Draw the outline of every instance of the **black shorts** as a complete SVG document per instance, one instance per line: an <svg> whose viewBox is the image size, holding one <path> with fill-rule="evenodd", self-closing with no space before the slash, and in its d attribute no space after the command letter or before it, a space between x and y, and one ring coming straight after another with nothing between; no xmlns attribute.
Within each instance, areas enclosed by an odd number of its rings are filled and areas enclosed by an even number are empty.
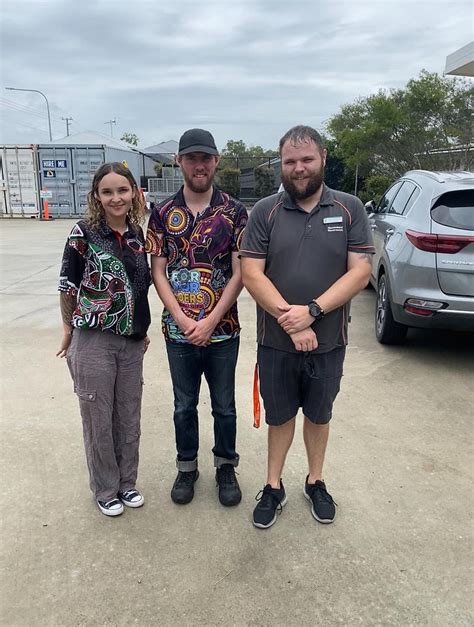
<svg viewBox="0 0 474 627"><path fill-rule="evenodd" d="M265 409L265 417L267 424L275 426L283 424L294 417L301 406L305 415L312 423L325 424L331 420L333 403L339 391L345 355L345 347L340 347L325 353L290 353L259 345L257 355L261 394Z"/></svg>

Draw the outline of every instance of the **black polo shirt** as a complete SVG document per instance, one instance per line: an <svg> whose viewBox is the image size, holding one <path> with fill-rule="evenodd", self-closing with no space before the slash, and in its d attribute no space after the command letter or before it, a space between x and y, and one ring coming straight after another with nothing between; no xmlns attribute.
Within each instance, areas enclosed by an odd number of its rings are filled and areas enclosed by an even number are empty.
<svg viewBox="0 0 474 627"><path fill-rule="evenodd" d="M330 189L324 186L320 202L309 214L295 204L286 192L270 196L257 202L250 214L240 250L240 256L266 260L265 274L288 303L302 305L316 299L347 272L347 252L374 253L371 233L365 209L361 201L352 195ZM318 340L317 352L323 353L347 344L347 332L349 303L325 315L323 320L312 324ZM290 337L280 326L274 317L257 305L257 341L263 345L290 352L297 352Z"/></svg>
<svg viewBox="0 0 474 627"><path fill-rule="evenodd" d="M151 276L145 251L144 235L141 228L137 232L130 228L122 235L110 228L103 219L97 229L93 229L86 220L80 220L71 230L66 243L62 260L59 286L59 290L77 297L77 303L71 323L73 327L85 329L100 329L139 340L145 337L150 323L150 311L148 301L148 291L151 281Z"/></svg>

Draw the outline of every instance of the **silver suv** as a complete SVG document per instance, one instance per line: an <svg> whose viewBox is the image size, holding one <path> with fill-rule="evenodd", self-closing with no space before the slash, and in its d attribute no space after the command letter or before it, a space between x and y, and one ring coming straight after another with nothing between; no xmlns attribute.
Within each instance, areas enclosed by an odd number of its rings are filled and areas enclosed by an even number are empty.
<svg viewBox="0 0 474 627"><path fill-rule="evenodd" d="M370 282L377 291L375 319L375 330L378 341L385 344L394 344L404 340L408 327L439 328L474 331L474 172L433 172L414 170L407 173L388 189L377 206L372 202L366 204L376 250Z"/></svg>

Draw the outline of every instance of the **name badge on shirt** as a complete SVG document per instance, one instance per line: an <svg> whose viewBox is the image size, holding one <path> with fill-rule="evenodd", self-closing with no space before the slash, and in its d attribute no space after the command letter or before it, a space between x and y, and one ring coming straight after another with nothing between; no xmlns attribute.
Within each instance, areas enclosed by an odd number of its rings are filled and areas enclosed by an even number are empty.
<svg viewBox="0 0 474 627"><path fill-rule="evenodd" d="M323 219L323 223L326 224L332 224L341 223L344 221L343 220L342 216L336 216L332 217L327 217Z"/></svg>

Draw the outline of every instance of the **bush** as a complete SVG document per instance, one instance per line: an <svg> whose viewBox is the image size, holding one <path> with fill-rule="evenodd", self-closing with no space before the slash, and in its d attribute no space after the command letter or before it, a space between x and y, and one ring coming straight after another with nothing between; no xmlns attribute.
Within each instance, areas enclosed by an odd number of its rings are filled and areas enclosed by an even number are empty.
<svg viewBox="0 0 474 627"><path fill-rule="evenodd" d="M219 185L221 189L229 194L235 198L239 198L240 192L240 170L236 168L228 167L224 167L223 169L218 171Z"/></svg>
<svg viewBox="0 0 474 627"><path fill-rule="evenodd" d="M265 197L272 194L275 190L275 177L273 168L266 166L261 166L254 169L255 185L255 193L258 198Z"/></svg>
<svg viewBox="0 0 474 627"><path fill-rule="evenodd" d="M367 197L367 201L370 200L374 200L377 204L384 193L388 188L393 181L391 177L384 175L373 175L366 178L365 181L364 189L362 190Z"/></svg>

